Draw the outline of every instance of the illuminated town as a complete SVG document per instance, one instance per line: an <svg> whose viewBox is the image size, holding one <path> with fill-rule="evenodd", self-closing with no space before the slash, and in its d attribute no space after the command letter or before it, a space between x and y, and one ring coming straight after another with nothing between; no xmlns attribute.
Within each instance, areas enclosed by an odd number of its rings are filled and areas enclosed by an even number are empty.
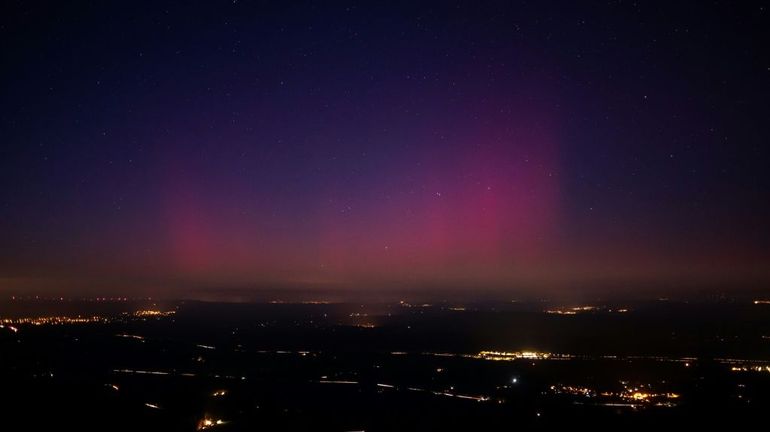
<svg viewBox="0 0 770 432"><path fill-rule="evenodd" d="M36 326L55 325L87 324L98 323L106 324L105 323L135 319L158 318L168 317L173 315L176 311L143 310L139 310L131 313L124 313L117 316L100 316L96 315L88 316L83 316L79 315L73 316L43 316L16 318L0 318L0 323L7 326L17 326L32 325Z"/></svg>

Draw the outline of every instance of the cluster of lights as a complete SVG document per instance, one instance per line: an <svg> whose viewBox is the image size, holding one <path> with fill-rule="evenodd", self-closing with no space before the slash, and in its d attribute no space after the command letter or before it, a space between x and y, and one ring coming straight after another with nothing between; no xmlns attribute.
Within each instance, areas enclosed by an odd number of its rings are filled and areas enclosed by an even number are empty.
<svg viewBox="0 0 770 432"><path fill-rule="evenodd" d="M532 351L502 351L486 350L476 354L421 352L420 355L437 357L466 358L496 361L546 361L593 360L597 359L619 361L646 360L660 362L671 362L680 363L685 367L692 367L698 359L694 357L639 356L628 356L606 355L593 356L589 355ZM732 372L765 372L770 373L770 362L754 360L729 358L714 358L713 360L721 364L729 366ZM410 352L394 351L390 355L408 355Z"/></svg>
<svg viewBox="0 0 770 432"><path fill-rule="evenodd" d="M680 394L671 392L659 393L652 392L650 385L631 386L626 382L622 382L625 390L619 394L619 397L625 401L643 403L651 403L657 406L674 406L670 401L675 400L680 398Z"/></svg>
<svg viewBox="0 0 770 432"><path fill-rule="evenodd" d="M412 304L404 301L400 301L399 304L401 307L414 308L428 308L433 306L434 305L428 303L418 304Z"/></svg>
<svg viewBox="0 0 770 432"><path fill-rule="evenodd" d="M99 316L82 316L78 315L73 317L65 316L46 316L40 317L10 318L2 319L1 323L10 327L12 325L33 325L37 326L44 325L84 324L87 323L106 323L110 321L108 318Z"/></svg>
<svg viewBox="0 0 770 432"><path fill-rule="evenodd" d="M765 372L770 373L770 366L764 365L765 366L759 365L752 366L732 366L730 371L737 372Z"/></svg>
<svg viewBox="0 0 770 432"><path fill-rule="evenodd" d="M549 314L568 315L575 315L579 313L594 311L597 309L595 306L577 306L573 307L560 307L552 309L545 310L545 313Z"/></svg>
<svg viewBox="0 0 770 432"><path fill-rule="evenodd" d="M559 384L550 386L551 393L575 396L586 398L599 398L608 401L603 404L608 405L615 406L620 404L611 400L624 402L630 404L625 406L654 405L654 406L671 407L675 406L675 401L681 397L678 393L668 392L663 393L653 392L650 385L643 385L633 386L625 382L620 382L623 386L623 390L618 392L608 391L601 391L588 387Z"/></svg>
<svg viewBox="0 0 770 432"><path fill-rule="evenodd" d="M122 338L133 339L143 341L145 338L143 336L130 334L117 334L114 336Z"/></svg>
<svg viewBox="0 0 770 432"><path fill-rule="evenodd" d="M205 430L217 426L223 425L227 423L227 422L221 419L214 419L209 417L205 417L199 421L198 424L197 430Z"/></svg>
<svg viewBox="0 0 770 432"><path fill-rule="evenodd" d="M0 319L1 328L8 328L15 332L19 329L13 326L23 325L31 325L35 326L52 325L87 324L94 323L109 323L120 319L120 317L114 317L93 315L89 316L77 315L75 316L46 316L13 318L6 318ZM132 313L123 313L122 318L143 318L154 317L159 318L174 315L176 311L143 310L139 310ZM142 338L130 335L118 335L124 337L129 337Z"/></svg>
<svg viewBox="0 0 770 432"><path fill-rule="evenodd" d="M149 310L138 310L133 313L133 316L138 317L165 317L170 316L175 314L175 311L171 311Z"/></svg>
<svg viewBox="0 0 770 432"><path fill-rule="evenodd" d="M372 323L363 323L359 324L355 324L354 327L371 329L372 328L376 328L376 325Z"/></svg>
<svg viewBox="0 0 770 432"><path fill-rule="evenodd" d="M4 329L6 328L15 333L19 332L18 331L18 328L10 325L0 324L0 329Z"/></svg>
<svg viewBox="0 0 770 432"><path fill-rule="evenodd" d="M596 390L586 387L574 386L559 384L550 386L550 390L554 393L559 394L565 394L577 396L588 397L596 397L597 395Z"/></svg>
<svg viewBox="0 0 770 432"><path fill-rule="evenodd" d="M498 351L482 351L474 356L476 358L485 360L502 361L525 360L545 360L557 358L565 358L565 356L561 354L556 354L547 352L529 351L518 351L514 352Z"/></svg>
<svg viewBox="0 0 770 432"><path fill-rule="evenodd" d="M544 312L548 314L565 315L576 315L580 313L594 312L603 311L613 313L626 313L630 310L626 308L609 309L592 306L575 306L573 307L559 307L550 309L546 309Z"/></svg>

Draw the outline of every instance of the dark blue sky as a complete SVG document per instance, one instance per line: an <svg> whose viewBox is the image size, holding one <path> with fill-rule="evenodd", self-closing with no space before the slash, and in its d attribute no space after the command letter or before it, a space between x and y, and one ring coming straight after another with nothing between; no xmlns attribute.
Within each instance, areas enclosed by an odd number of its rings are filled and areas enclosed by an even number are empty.
<svg viewBox="0 0 770 432"><path fill-rule="evenodd" d="M730 282L734 287L767 282L770 253L769 204L770 24L768 2L198 2L4 2L0 15L3 64L0 113L0 291L157 291L198 287L339 287L356 289L444 287L554 290L563 293L596 282L626 286Z"/></svg>

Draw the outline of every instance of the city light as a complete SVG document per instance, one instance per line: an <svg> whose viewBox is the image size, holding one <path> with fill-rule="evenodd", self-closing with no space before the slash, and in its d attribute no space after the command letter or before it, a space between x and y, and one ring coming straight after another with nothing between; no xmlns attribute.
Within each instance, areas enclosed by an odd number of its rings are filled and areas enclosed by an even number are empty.
<svg viewBox="0 0 770 432"><path fill-rule="evenodd" d="M205 430L213 427L222 425L228 423L221 419L214 419L209 417L205 417L198 422L197 430Z"/></svg>
<svg viewBox="0 0 770 432"><path fill-rule="evenodd" d="M522 359L527 360L545 360L553 358L554 354L548 352L526 351L507 352L505 351L480 351L475 357L480 359L498 361L510 361Z"/></svg>

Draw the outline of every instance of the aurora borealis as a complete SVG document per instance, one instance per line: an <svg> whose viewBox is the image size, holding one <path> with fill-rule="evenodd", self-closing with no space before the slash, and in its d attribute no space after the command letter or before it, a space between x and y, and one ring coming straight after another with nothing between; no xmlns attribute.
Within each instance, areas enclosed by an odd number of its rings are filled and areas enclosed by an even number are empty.
<svg viewBox="0 0 770 432"><path fill-rule="evenodd" d="M511 2L328 2L236 2L188 2L81 3L15 2L2 6L3 64L0 115L0 290L7 292L151 292L161 295L193 289L285 287L367 290L442 288L528 290L568 295L598 282L625 289L663 285L673 289L703 283L730 283L726 290L767 282L770 253L768 187L770 63L766 3L679 2L675 4Z"/></svg>

